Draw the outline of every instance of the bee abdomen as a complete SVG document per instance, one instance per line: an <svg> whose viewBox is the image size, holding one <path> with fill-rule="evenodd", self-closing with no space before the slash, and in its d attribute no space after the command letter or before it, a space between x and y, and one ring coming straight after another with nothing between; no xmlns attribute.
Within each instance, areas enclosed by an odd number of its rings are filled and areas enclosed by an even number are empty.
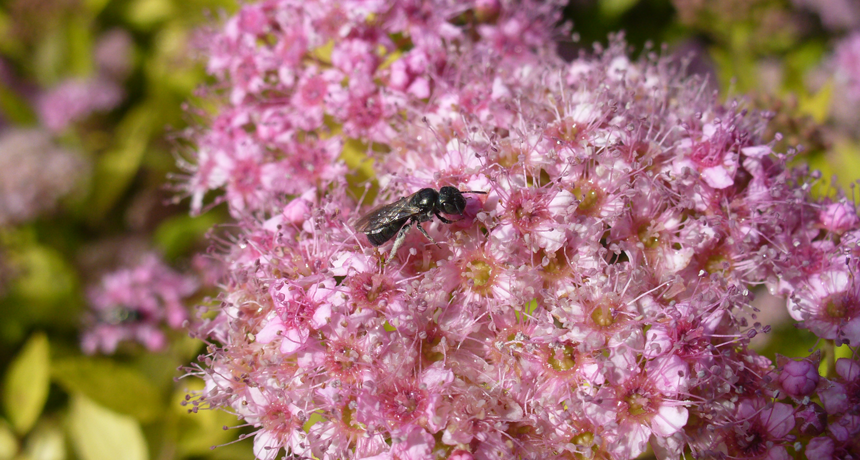
<svg viewBox="0 0 860 460"><path fill-rule="evenodd" d="M371 233L366 233L369 242L374 246L378 246L383 244L395 236L402 227L406 220L402 222L389 224L380 228L376 231Z"/></svg>

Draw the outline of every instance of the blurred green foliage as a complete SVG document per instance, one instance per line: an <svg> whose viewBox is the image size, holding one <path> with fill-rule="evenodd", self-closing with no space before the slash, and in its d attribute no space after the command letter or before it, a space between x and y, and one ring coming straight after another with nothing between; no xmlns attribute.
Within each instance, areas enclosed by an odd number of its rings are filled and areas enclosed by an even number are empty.
<svg viewBox="0 0 860 460"><path fill-rule="evenodd" d="M79 349L79 329L86 300L84 287L96 282L102 273L115 268L139 248L159 250L170 261L185 266L192 255L207 247L203 235L225 217L218 209L199 218L190 218L184 204L167 204L175 196L166 177L177 173L174 142L169 139L185 127L186 116L181 107L206 79L202 63L194 60L193 33L216 16L236 10L235 2L222 0L12 0L0 4L0 130L40 126L35 104L39 94L70 78L91 78L97 71L96 46L107 32L121 30L132 39L127 54L128 72L119 79L126 97L116 109L80 120L54 137L57 143L73 150L92 164L92 174L51 213L0 231L0 292L0 365L3 371L0 459L78 459L221 458L210 446L228 442L238 434L220 429L235 419L227 414L210 412L191 415L180 404L193 380L175 382L176 369L200 353L200 343L177 333L168 351L152 355L132 347L112 358L85 357Z"/></svg>

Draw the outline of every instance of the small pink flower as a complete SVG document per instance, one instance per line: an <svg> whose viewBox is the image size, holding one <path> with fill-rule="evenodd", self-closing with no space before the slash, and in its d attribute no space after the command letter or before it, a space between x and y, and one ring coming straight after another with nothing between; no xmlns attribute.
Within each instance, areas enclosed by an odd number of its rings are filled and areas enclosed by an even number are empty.
<svg viewBox="0 0 860 460"><path fill-rule="evenodd" d="M824 388L818 392L823 405L828 414L832 415L845 413L853 410L860 406L860 400L854 391L860 384L860 364L856 361L846 358L840 358L836 364L836 370L839 377L827 383Z"/></svg>
<svg viewBox="0 0 860 460"><path fill-rule="evenodd" d="M788 301L789 312L795 320L803 321L810 330L820 337L850 344L860 344L860 286L846 269L838 266L824 272L811 275L806 282Z"/></svg>
<svg viewBox="0 0 860 460"><path fill-rule="evenodd" d="M786 460L790 458L786 449L781 443L795 426L794 411L791 406L781 403L773 403L768 405L761 399L745 399L738 404L735 417L738 424L730 428L732 433L729 437L729 455L739 455L745 458L772 460Z"/></svg>
<svg viewBox="0 0 860 460"><path fill-rule="evenodd" d="M734 184L734 176L738 166L738 153L734 148L735 140L730 126L725 126L715 123L706 123L701 129L701 133L682 144L689 152L687 156L675 162L674 166L676 174L682 174L683 168L690 168L698 171L705 183L715 189L724 189Z"/></svg>
<svg viewBox="0 0 860 460"><path fill-rule="evenodd" d="M850 229L855 228L860 220L858 217L857 210L854 205L847 203L831 203L819 212L819 217L822 227L832 232L841 234Z"/></svg>

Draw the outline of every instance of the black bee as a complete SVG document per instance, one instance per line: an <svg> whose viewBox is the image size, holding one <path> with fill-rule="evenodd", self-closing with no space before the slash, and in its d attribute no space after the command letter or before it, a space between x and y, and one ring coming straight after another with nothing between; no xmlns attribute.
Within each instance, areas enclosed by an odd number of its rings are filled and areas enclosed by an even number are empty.
<svg viewBox="0 0 860 460"><path fill-rule="evenodd" d="M438 219L447 224L454 223L439 214L463 215L466 205L466 200L462 193L487 194L482 191L461 191L451 186L444 186L438 192L431 188L424 188L409 196L403 197L392 203L377 207L356 221L355 226L356 230L365 234L372 245L379 246L396 236L395 240L388 259L390 260L402 244L409 229L413 224L432 242L436 244L420 224L430 220L435 215Z"/></svg>

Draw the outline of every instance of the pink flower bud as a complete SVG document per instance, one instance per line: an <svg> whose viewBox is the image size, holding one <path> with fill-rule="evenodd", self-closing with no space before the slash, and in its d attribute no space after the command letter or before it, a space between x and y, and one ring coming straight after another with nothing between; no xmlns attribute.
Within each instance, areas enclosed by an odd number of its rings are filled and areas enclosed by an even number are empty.
<svg viewBox="0 0 860 460"><path fill-rule="evenodd" d="M782 368L779 377L779 382L783 390L792 397L801 397L810 395L814 391L818 384L820 377L817 371L817 367L810 362L805 360L798 361L788 360Z"/></svg>

